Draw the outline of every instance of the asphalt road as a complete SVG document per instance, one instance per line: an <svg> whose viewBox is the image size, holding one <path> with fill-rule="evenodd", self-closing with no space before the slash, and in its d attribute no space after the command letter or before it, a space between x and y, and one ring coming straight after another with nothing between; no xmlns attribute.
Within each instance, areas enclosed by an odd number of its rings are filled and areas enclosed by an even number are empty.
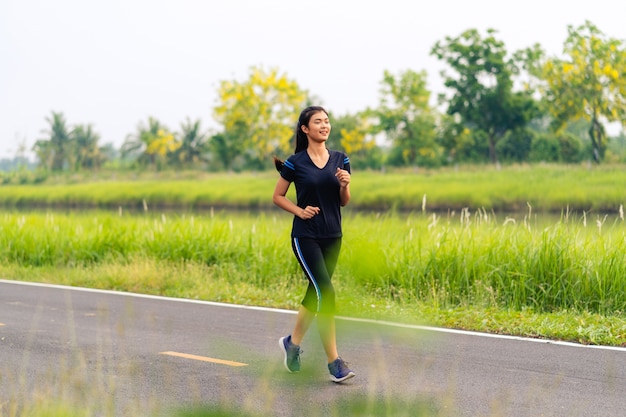
<svg viewBox="0 0 626 417"><path fill-rule="evenodd" d="M295 318L293 312L74 288L31 284L0 280L0 416L9 415L12 407L26 407L48 401L90 409L93 415L145 416L178 414L183 407L220 407L248 416L420 415L441 416L626 416L626 348L595 348L533 340L337 318L339 351L358 375L341 386L330 382L317 332L313 327L303 343L302 373L290 374L284 370L277 340L290 331Z"/></svg>

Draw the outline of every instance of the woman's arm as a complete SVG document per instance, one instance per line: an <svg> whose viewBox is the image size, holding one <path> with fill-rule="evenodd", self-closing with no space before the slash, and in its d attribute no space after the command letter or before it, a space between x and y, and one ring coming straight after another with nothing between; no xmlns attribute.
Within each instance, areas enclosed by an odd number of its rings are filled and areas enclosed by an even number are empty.
<svg viewBox="0 0 626 417"><path fill-rule="evenodd" d="M347 170L343 170L338 167L335 175L340 183L340 202L341 206L346 206L350 200L351 195L349 187L351 176Z"/></svg>
<svg viewBox="0 0 626 417"><path fill-rule="evenodd" d="M273 195L273 203L282 209L299 217L302 219L309 219L319 213L319 207L307 206L305 209L301 208L287 198L286 195L291 183L282 177L280 177L276 185Z"/></svg>
<svg viewBox="0 0 626 417"><path fill-rule="evenodd" d="M350 200L351 196L350 194L349 185L343 187L343 185L340 189L340 202L341 206L346 206Z"/></svg>

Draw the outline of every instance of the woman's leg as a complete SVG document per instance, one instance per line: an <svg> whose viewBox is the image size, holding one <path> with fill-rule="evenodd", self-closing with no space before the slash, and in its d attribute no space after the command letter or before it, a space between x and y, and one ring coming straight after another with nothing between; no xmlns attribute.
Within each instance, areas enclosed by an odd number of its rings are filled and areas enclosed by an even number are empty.
<svg viewBox="0 0 626 417"><path fill-rule="evenodd" d="M292 339L293 343L299 344L315 316L312 311L317 311L318 327L321 340L329 363L338 358L336 339L336 332L334 316L335 302L335 294L331 279L337 260L341 243L340 239L311 240L307 239L293 239L293 248L297 258L310 283L298 315Z"/></svg>
<svg viewBox="0 0 626 417"><path fill-rule="evenodd" d="M317 317L320 336L327 356L328 363L331 363L339 357L336 340L336 329L335 320L334 311L328 314L320 312ZM337 239L330 239L324 240L321 246L326 270L330 281L337 263L341 245L341 238Z"/></svg>
<svg viewBox="0 0 626 417"><path fill-rule="evenodd" d="M318 328L320 336L327 358L328 363L331 363L339 357L336 341L336 333L334 315L330 314L320 313L317 317Z"/></svg>
<svg viewBox="0 0 626 417"><path fill-rule="evenodd" d="M291 335L291 342L297 345L300 345L303 339L311 324L315 317L315 313L311 312L301 305L299 309L294 329Z"/></svg>

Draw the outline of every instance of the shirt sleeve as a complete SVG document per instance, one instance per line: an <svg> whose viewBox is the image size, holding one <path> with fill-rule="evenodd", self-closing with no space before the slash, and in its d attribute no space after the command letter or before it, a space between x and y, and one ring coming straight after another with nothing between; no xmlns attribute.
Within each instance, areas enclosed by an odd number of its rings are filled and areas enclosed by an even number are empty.
<svg viewBox="0 0 626 417"><path fill-rule="evenodd" d="M284 163L283 167L280 174L283 178L289 182L293 182L295 178L295 166L292 161L289 157Z"/></svg>
<svg viewBox="0 0 626 417"><path fill-rule="evenodd" d="M351 173L350 162L349 157L344 153L343 155L342 153L343 163L343 169Z"/></svg>

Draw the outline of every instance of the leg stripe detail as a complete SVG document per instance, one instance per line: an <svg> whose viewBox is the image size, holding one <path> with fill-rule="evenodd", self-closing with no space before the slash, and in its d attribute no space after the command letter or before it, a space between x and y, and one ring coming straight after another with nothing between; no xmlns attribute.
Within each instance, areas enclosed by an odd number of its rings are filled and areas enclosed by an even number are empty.
<svg viewBox="0 0 626 417"><path fill-rule="evenodd" d="M317 312L321 311L320 310L321 304L321 299L322 297L320 289L313 275L302 254L298 238L293 238L294 244L299 262L300 262L309 280L313 285L315 289L317 297Z"/></svg>

